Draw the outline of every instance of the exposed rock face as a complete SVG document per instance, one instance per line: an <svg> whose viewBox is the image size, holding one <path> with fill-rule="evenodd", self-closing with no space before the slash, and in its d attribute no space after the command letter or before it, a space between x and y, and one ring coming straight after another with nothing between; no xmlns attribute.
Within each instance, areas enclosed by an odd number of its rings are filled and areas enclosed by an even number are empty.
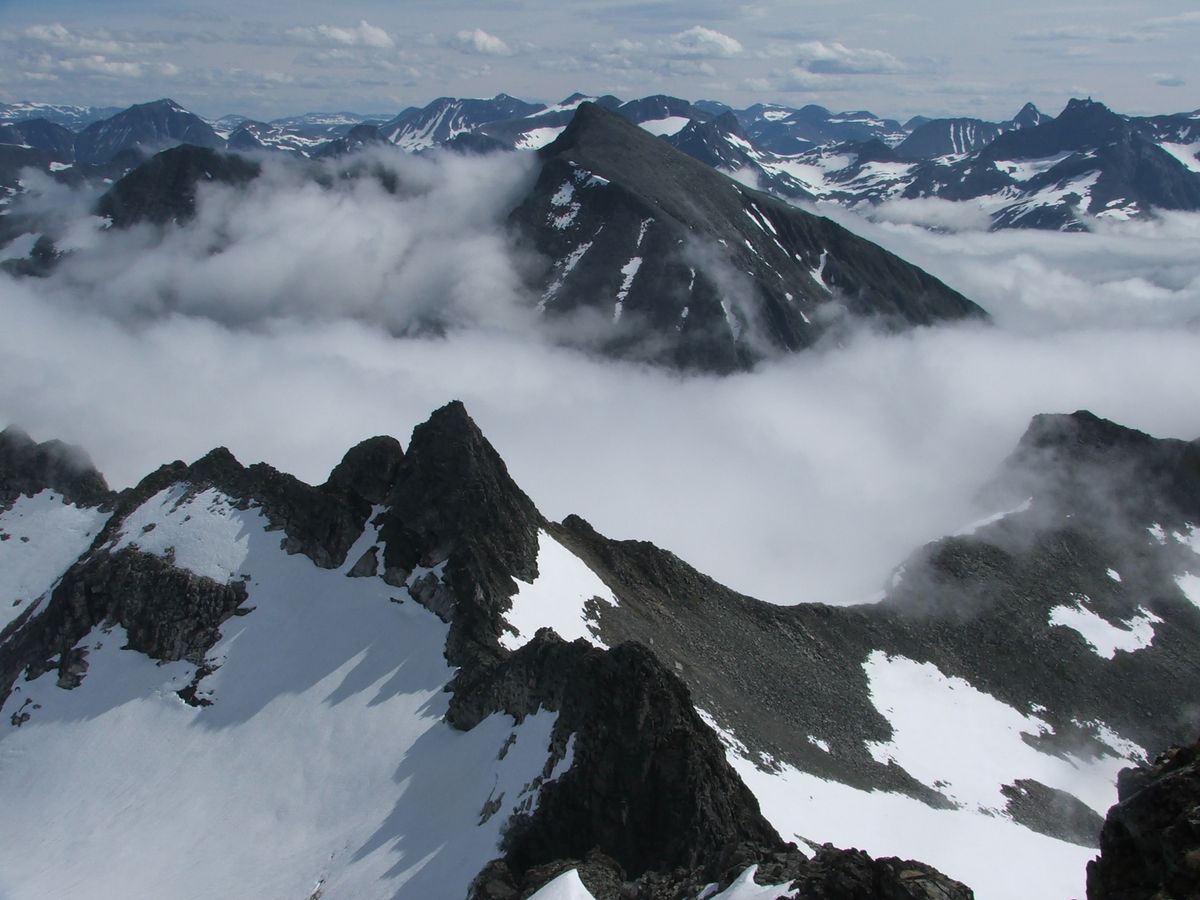
<svg viewBox="0 0 1200 900"><path fill-rule="evenodd" d="M501 459L457 400L436 411L428 421L414 430L409 448L387 503L389 507L379 533L385 544L384 556L385 578L401 584L417 566L430 568L446 562L445 580L452 590L460 609L452 617L446 657L457 666L478 655L492 660L499 655L497 640L503 629L502 617L516 588L514 577L531 582L537 575L537 530L546 523L529 498L515 485Z"/></svg>
<svg viewBox="0 0 1200 900"><path fill-rule="evenodd" d="M1006 810L1012 818L1034 831L1063 839L1082 846L1098 847L1103 820L1099 814L1070 794L1044 785L1032 779L1018 779L1011 785L1004 785L1002 792L1008 800Z"/></svg>
<svg viewBox="0 0 1200 900"><path fill-rule="evenodd" d="M514 873L562 858L581 858L597 847L635 877L649 870L704 869L716 865L724 850L745 840L775 846L780 839L758 810L758 803L725 760L723 748L695 712L688 690L643 646L629 642L606 653L581 641L569 645L545 630L495 670L478 669L457 679L449 719L458 727L470 727L490 712L503 710L521 719L541 707L560 711L554 740L573 747L574 764L559 778L543 786L535 814L511 822L504 843L507 864Z"/></svg>
<svg viewBox="0 0 1200 900"><path fill-rule="evenodd" d="M68 501L83 506L94 506L111 500L113 495L102 475L95 469L85 451L80 448L54 440L38 443L13 425L0 432L0 510L8 507L20 494L31 495L47 489L56 491Z"/></svg>
<svg viewBox="0 0 1200 900"><path fill-rule="evenodd" d="M1187 747L1172 747L1150 766L1122 771L1118 784L1119 802L1109 810L1100 838L1100 857L1088 864L1087 900L1195 900L1200 897L1200 741Z"/></svg>
<svg viewBox="0 0 1200 900"><path fill-rule="evenodd" d="M157 154L120 179L100 200L97 209L99 215L110 217L117 227L127 227L140 222L158 224L183 223L194 217L198 185L210 182L242 186L257 177L260 170L258 165L237 155L222 153L209 148L185 144Z"/></svg>
<svg viewBox="0 0 1200 900"><path fill-rule="evenodd" d="M1175 576L1195 566L1195 555L1173 535L1200 521L1200 466L1195 443L1157 439L1084 413L1036 418L994 491L994 508L1013 512L968 534L935 541L906 560L883 602L852 608L809 603L778 608L723 588L669 553L642 542L608 540L577 517L567 518L554 534L589 563L621 601L599 611L600 635L608 644L640 639L687 682L699 706L733 729L747 746L808 772L866 789L899 790L937 806L950 803L933 784L921 784L898 765L883 765L865 750L867 742L889 740L892 728L872 703L864 665L875 653L933 664L946 677L958 677L1017 710L1035 713L1053 729L1056 750L1110 754L1088 722L1103 722L1145 748L1175 743L1200 728L1194 698L1200 687L1200 611L1183 595ZM1009 803L1020 821L1044 833L1093 847L1098 819L1051 791L1016 785ZM1153 642L1104 656L1073 629L1051 625L1052 611L1074 604L1094 613L1118 631L1153 614Z"/></svg>
<svg viewBox="0 0 1200 900"><path fill-rule="evenodd" d="M160 660L188 660L200 666L208 649L220 638L220 625L239 610L246 597L245 585L236 581L223 584L175 567L170 559L129 548L112 553L112 542L121 534L126 518L155 494L174 485L185 485L192 495L214 487L244 508L257 507L272 526L283 532L282 545L288 552L302 553L323 569L341 566L351 545L362 532L374 499L389 490L401 455L399 443L389 438L373 438L350 450L323 487L311 487L262 463L244 467L224 448L215 449L190 466L180 462L164 466L121 495L111 495L95 470L78 468L81 455L55 444L37 446L11 428L0 441L0 483L18 485L24 490L52 487L94 500L97 496L114 505L114 512L93 543L92 551L68 570L40 612L33 606L0 635L0 703L23 671L32 677L57 666L65 686L77 684L82 671L71 649L94 628L122 625L128 633L128 647ZM77 468L64 468L66 459Z"/></svg>

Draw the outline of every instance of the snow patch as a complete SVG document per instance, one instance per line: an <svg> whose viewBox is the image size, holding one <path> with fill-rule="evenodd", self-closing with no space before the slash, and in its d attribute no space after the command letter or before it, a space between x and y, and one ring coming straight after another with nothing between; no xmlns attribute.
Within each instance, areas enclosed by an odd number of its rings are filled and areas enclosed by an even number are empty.
<svg viewBox="0 0 1200 900"><path fill-rule="evenodd" d="M614 307L613 324L619 323L622 315L624 303L643 261L642 257L634 257L620 269L624 279L618 292Z"/></svg>
<svg viewBox="0 0 1200 900"><path fill-rule="evenodd" d="M1158 145L1192 172L1200 173L1200 160L1196 157L1200 150L1200 142L1189 144L1184 144L1164 142Z"/></svg>
<svg viewBox="0 0 1200 900"><path fill-rule="evenodd" d="M891 741L868 743L867 748L879 763L895 762L923 783L939 791L961 807L988 815L1005 816L1006 799L999 789L1023 777L1072 793L1102 816L1112 804L1116 774L1129 760L1114 756L1086 759L1047 755L1030 746L1022 737L1053 734L1051 726L1035 716L1024 714L958 677L947 677L935 665L875 651L863 665L869 680L872 702L893 727Z"/></svg>
<svg viewBox="0 0 1200 900"><path fill-rule="evenodd" d="M44 490L33 496L19 496L10 508L0 514L0 630L26 610L32 602L51 590L66 571L89 547L109 517L108 513L67 503L62 495L50 490Z"/></svg>
<svg viewBox="0 0 1200 900"><path fill-rule="evenodd" d="M536 128L524 133L516 142L514 146L519 150L536 150L548 145L560 136L565 129L565 125L555 127L544 127Z"/></svg>
<svg viewBox="0 0 1200 900"><path fill-rule="evenodd" d="M224 583L243 575L249 552L251 531L266 528L267 522L259 511L237 511L235 501L213 487L197 493L190 484L175 484L156 494L127 517L119 534L107 548L114 553L129 547L163 557L172 557L176 567Z"/></svg>
<svg viewBox="0 0 1200 900"><path fill-rule="evenodd" d="M810 271L810 273L817 284L828 292L832 293L832 288L826 281L824 277L824 272L828 258L828 251L823 250L819 259L818 266ZM798 260L801 258L797 255Z"/></svg>
<svg viewBox="0 0 1200 900"><path fill-rule="evenodd" d="M685 127L690 121L689 117L679 116L673 116L639 123L641 128L658 137L675 135Z"/></svg>
<svg viewBox="0 0 1200 900"><path fill-rule="evenodd" d="M596 900L582 882L576 869L572 869L556 877L530 896L529 900Z"/></svg>
<svg viewBox="0 0 1200 900"><path fill-rule="evenodd" d="M1077 632L1089 645L1096 654L1107 659L1113 659L1118 651L1135 652L1151 645L1154 637L1154 624L1163 622L1160 618L1139 606L1139 614L1117 626L1111 623L1085 606L1090 600L1084 595L1073 595L1074 604L1057 606L1049 611L1049 625L1069 628Z"/></svg>
<svg viewBox="0 0 1200 900"><path fill-rule="evenodd" d="M712 900L773 900L788 893L789 882L776 885L759 885L753 880L759 866L753 865L744 870L727 889L719 893L706 895Z"/></svg>
<svg viewBox="0 0 1200 900"><path fill-rule="evenodd" d="M1122 580L1121 576L1118 571L1109 567L1106 571L1107 576L1115 582L1120 583Z"/></svg>
<svg viewBox="0 0 1200 900"><path fill-rule="evenodd" d="M516 634L506 632L500 636L501 645L514 651L532 639L538 628L550 627L566 641L582 638L599 647L605 646L597 635L597 626L594 620L588 618L587 602L595 597L612 606L617 606L617 600L607 586L584 562L545 531L538 531L538 576L532 584L517 580L518 591L505 618Z"/></svg>
<svg viewBox="0 0 1200 900"><path fill-rule="evenodd" d="M1200 576L1187 573L1175 577L1176 583L1187 599L1200 610Z"/></svg>
<svg viewBox="0 0 1200 900"><path fill-rule="evenodd" d="M160 550L169 546L212 575L236 569L248 573L246 614L226 621L208 659L217 670L199 683L211 706L193 708L176 695L197 672L186 662L161 664L129 649L122 629L92 631L81 644L90 665L82 684L72 691L56 687L56 671L18 685L0 713L0 796L4 797L0 844L4 849L4 892L14 897L68 897L136 897L183 900L196 897L309 897L319 883L327 896L383 900L465 896L474 873L498 855L502 828L516 810L535 807L557 715L544 709L516 724L511 716L494 714L466 733L445 723L449 696L443 688L454 675L442 654L449 626L380 578L350 578L280 549L279 531L266 531L259 511L231 509L212 491L190 497L167 490L137 510L138 520L157 527L131 536ZM31 714L18 728L7 724L18 708ZM376 538L369 527L362 543Z"/></svg>
<svg viewBox="0 0 1200 900"><path fill-rule="evenodd" d="M831 753L831 748L827 741L808 734L807 739L809 743L817 747L826 753Z"/></svg>

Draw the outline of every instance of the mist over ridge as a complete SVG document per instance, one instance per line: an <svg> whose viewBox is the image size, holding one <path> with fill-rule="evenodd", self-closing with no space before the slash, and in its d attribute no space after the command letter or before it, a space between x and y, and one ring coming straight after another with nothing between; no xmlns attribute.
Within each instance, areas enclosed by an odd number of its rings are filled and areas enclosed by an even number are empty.
<svg viewBox="0 0 1200 900"><path fill-rule="evenodd" d="M1114 224L1095 234L935 232L900 221L874 223L820 206L816 209L927 269L992 312L998 325L939 326L891 336L864 329L727 379L680 375L553 347L528 327L531 300L519 284L522 264L503 233L505 207L530 176L528 155L388 159L413 188L395 197L369 177L329 190L292 183L281 169L244 195L216 186L202 193L196 222L164 233L148 228L106 233L89 213L91 199L48 183L29 194L43 216L56 219L73 253L49 279L0 279L0 300L8 326L0 337L0 411L41 439L55 436L86 447L113 484L124 485L164 460L195 457L222 443L247 461L260 459L319 482L348 446L371 433L405 434L448 398L463 398L532 497L553 518L576 512L610 535L652 539L733 587L778 603L868 599L912 548L978 518L970 500L1037 413L1082 408L1161 436L1200 436L1193 340L1200 309L1200 266L1192 253L1200 216L1174 213L1147 223ZM432 335L418 327L423 303L451 309L457 326ZM913 204L911 219L922 220L929 205Z"/></svg>

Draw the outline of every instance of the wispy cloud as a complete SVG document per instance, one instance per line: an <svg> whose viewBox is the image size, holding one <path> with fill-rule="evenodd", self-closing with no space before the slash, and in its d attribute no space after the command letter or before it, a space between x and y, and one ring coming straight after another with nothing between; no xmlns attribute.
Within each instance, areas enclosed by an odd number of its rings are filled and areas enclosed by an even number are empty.
<svg viewBox="0 0 1200 900"><path fill-rule="evenodd" d="M361 47L380 49L389 49L395 47L395 41L385 29L362 20L356 26L346 27L329 25L303 26L291 27L284 32L287 36L304 43L332 46Z"/></svg>

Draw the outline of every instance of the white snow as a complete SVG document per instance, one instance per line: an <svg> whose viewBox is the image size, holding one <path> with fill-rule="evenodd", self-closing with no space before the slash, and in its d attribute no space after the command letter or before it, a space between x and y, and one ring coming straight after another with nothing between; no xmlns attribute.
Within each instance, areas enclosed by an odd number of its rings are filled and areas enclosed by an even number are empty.
<svg viewBox="0 0 1200 900"><path fill-rule="evenodd" d="M515 148L521 150L536 150L548 145L560 136L565 129L565 126L538 127L524 133L515 144Z"/></svg>
<svg viewBox="0 0 1200 900"><path fill-rule="evenodd" d="M895 730L890 741L868 744L869 751L880 762L894 761L923 783L937 789L961 807L999 815L1007 804L999 789L1019 778L1030 778L1072 793L1102 815L1111 804L1116 774L1127 761L1114 756L1087 761L1044 754L1030 746L1021 736L1053 733L1051 727L1038 717L1024 714L976 688L963 679L945 676L936 666L875 651L863 665L870 682L872 702Z"/></svg>
<svg viewBox="0 0 1200 900"><path fill-rule="evenodd" d="M546 305L558 292L565 280L583 257L593 245L593 241L587 241L578 246L566 257L556 264L557 274L554 280L547 288L537 306L538 312L544 312Z"/></svg>
<svg viewBox="0 0 1200 900"><path fill-rule="evenodd" d="M1170 154L1191 171L1200 173L1200 159L1196 158L1200 150L1200 142L1185 144L1165 142L1158 144L1162 149Z"/></svg>
<svg viewBox="0 0 1200 900"><path fill-rule="evenodd" d="M737 739L701 711L726 746L727 758L759 800L763 813L787 840L808 840L864 849L873 855L920 859L973 887L979 900L1060 900L1083 896L1086 864L1096 851L1037 834L1013 822L1002 810L1006 803L998 788L1019 778L1032 778L1070 792L1102 813L1115 799L1115 773L1141 750L1105 729L1098 729L1101 740L1127 758L1105 757L1098 760L1054 757L1039 753L1021 739L1022 732L1035 734L1049 726L1006 706L959 679L947 678L933 666L877 653L865 663L874 703L896 729L891 742L874 747L881 757L892 757L916 777L955 796L962 804L958 809L936 809L902 794L860 790L805 773L783 763L764 770Z"/></svg>
<svg viewBox="0 0 1200 900"><path fill-rule="evenodd" d="M624 279L618 292L614 307L613 324L618 323L622 315L624 302L643 262L643 257L634 257L620 269Z"/></svg>
<svg viewBox="0 0 1200 900"><path fill-rule="evenodd" d="M1198 608L1200 608L1200 576L1188 573L1178 575L1175 579L1176 583L1187 599Z"/></svg>
<svg viewBox="0 0 1200 900"><path fill-rule="evenodd" d="M617 600L607 586L584 562L545 531L539 531L538 576L532 584L517 580L518 589L505 620L516 630L516 634L506 633L501 636L501 644L512 651L527 643L540 627L550 627L566 641L582 638L597 646L605 646L596 635L596 623L588 618L586 603L594 597L613 606L617 606Z"/></svg>
<svg viewBox="0 0 1200 900"><path fill-rule="evenodd" d="M596 900L582 882L576 869L572 869L558 876L530 896L529 900Z"/></svg>
<svg viewBox="0 0 1200 900"><path fill-rule="evenodd" d="M818 267L809 271L815 281L828 292L832 292L830 285L826 282L823 274L827 263L828 255L828 251L823 250L819 259ZM798 260L801 258L797 255Z"/></svg>
<svg viewBox="0 0 1200 900"><path fill-rule="evenodd" d="M684 128L690 121L689 117L677 116L651 120L640 123L640 127L658 137L674 135Z"/></svg>
<svg viewBox="0 0 1200 900"><path fill-rule="evenodd" d="M1049 170L1073 154L1069 152L1064 152L1051 156L1033 159L1013 160L1001 160L995 161L994 165L1014 179L1021 182L1027 181L1040 174Z"/></svg>
<svg viewBox="0 0 1200 900"><path fill-rule="evenodd" d="M8 535L0 543L0 630L24 612L30 604L52 588L71 565L88 549L108 518L108 514L66 503L61 495L48 489L33 496L19 496L11 508L0 513L0 535Z"/></svg>
<svg viewBox="0 0 1200 900"><path fill-rule="evenodd" d="M74 164L57 162L50 162L48 167L50 172L54 173L72 169Z"/></svg>
<svg viewBox="0 0 1200 900"><path fill-rule="evenodd" d="M130 546L160 556L173 556L176 567L225 583L243 574L250 549L251 532L246 526L246 517L235 508L235 502L212 487L196 494L188 484L176 484L161 491L132 513L121 526L121 531L107 547L114 553Z"/></svg>
<svg viewBox="0 0 1200 900"><path fill-rule="evenodd" d="M812 735L808 735L807 739L809 743L814 745L826 753L831 753L831 746L825 741Z"/></svg>
<svg viewBox="0 0 1200 900"><path fill-rule="evenodd" d="M724 317L732 338L735 342L740 339L741 331L741 324L733 313L729 300L722 299L720 303Z"/></svg>
<svg viewBox="0 0 1200 900"><path fill-rule="evenodd" d="M1079 633L1096 654L1107 659L1113 659L1118 651L1133 652L1150 646L1154 637L1154 624L1162 621L1159 617L1139 606L1139 614L1117 626L1113 624L1086 607L1090 599L1084 595L1073 595L1073 604L1056 606L1049 611L1049 625L1069 628Z"/></svg>
<svg viewBox="0 0 1200 900"><path fill-rule="evenodd" d="M86 637L90 668L81 686L68 692L55 686L55 672L18 684L0 714L0 859L0 894L13 900L74 897L153 897L157 900L309 898L319 884L327 899L400 900L465 896L470 879L497 853L501 829L516 807L535 806L557 715L542 710L517 725L507 715L495 714L467 733L443 722L449 698L443 687L454 674L442 654L448 626L381 578L350 578L283 551L258 510L208 509L221 501L202 495L177 509L156 497L138 517L158 511L156 547L176 546L177 556L193 553L192 523L202 519L207 550L200 562L216 573L238 558L237 570L248 574L248 614L227 620L209 659L221 667L199 685L214 705L193 709L175 696L196 671L187 663L160 664L128 649L120 628ZM7 723L18 708L32 715L19 729ZM209 547L222 539L233 548Z"/></svg>
<svg viewBox="0 0 1200 900"><path fill-rule="evenodd" d="M562 184L550 200L551 205L562 212L558 214L551 213L548 218L549 224L559 230L564 230L572 224L581 209L581 205L573 201L575 188L569 181Z"/></svg>
<svg viewBox="0 0 1200 900"><path fill-rule="evenodd" d="M757 870L757 865L753 865L744 870L727 889L719 893L708 895L709 900L774 900L783 894L787 894L788 883L776 885L759 885L753 880Z"/></svg>
<svg viewBox="0 0 1200 900"><path fill-rule="evenodd" d="M1119 583L1122 581L1121 575L1115 569L1109 568L1106 571L1107 576L1112 580Z"/></svg>

